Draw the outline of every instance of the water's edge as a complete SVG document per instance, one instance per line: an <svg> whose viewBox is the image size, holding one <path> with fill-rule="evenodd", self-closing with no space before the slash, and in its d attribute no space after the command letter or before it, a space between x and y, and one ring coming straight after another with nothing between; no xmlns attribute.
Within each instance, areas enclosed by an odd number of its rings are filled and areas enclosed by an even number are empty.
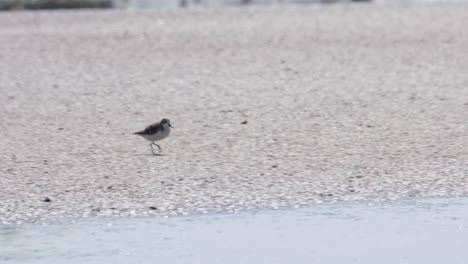
<svg viewBox="0 0 468 264"><path fill-rule="evenodd" d="M165 218L138 217L134 218L100 218L78 219L59 222L13 226L0 226L1 263L59 263L65 260L69 263L147 263L156 255L161 263L256 263L292 263L307 263L311 261L323 263L348 263L352 261L359 263L461 263L468 258L468 197L456 198L404 200L361 203L350 202L316 205L305 208L247 212L236 214L214 214Z"/></svg>

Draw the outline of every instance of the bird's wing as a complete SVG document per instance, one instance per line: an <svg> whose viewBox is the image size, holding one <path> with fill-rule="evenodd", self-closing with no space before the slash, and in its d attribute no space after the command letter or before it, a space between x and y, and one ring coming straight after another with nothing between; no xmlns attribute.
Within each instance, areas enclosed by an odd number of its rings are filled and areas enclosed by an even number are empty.
<svg viewBox="0 0 468 264"><path fill-rule="evenodd" d="M159 123L155 123L147 127L143 130L139 132L134 133L136 134L141 135L151 135L157 133L160 129L161 131L161 127Z"/></svg>

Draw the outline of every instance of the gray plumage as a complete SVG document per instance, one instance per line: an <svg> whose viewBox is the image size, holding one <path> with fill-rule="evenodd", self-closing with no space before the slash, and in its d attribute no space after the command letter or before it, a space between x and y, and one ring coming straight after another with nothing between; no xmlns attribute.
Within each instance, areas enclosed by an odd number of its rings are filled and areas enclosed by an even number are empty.
<svg viewBox="0 0 468 264"><path fill-rule="evenodd" d="M144 130L137 132L133 134L138 135L151 142L150 144L152 152L156 155L155 151L154 153L153 145L157 146L159 150L160 153L161 151L161 147L155 143L153 142L156 141L161 140L169 136L172 126L170 122L170 120L165 118L160 121L162 122L155 123L145 128Z"/></svg>
<svg viewBox="0 0 468 264"><path fill-rule="evenodd" d="M140 135L152 135L159 132L164 130L164 128L160 123L156 123L147 127L143 130L135 133L133 134Z"/></svg>

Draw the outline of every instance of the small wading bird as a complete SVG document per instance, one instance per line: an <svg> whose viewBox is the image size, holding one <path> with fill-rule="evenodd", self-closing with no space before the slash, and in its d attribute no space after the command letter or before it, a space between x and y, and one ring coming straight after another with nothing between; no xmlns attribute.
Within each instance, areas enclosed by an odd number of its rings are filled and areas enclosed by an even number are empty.
<svg viewBox="0 0 468 264"><path fill-rule="evenodd" d="M171 131L172 126L169 119L163 119L159 122L153 124L145 128L144 130L137 132L133 134L138 135L151 142L150 145L153 155L158 155L154 152L153 145L154 145L158 147L160 153L162 151L161 147L153 141L158 141L168 137Z"/></svg>

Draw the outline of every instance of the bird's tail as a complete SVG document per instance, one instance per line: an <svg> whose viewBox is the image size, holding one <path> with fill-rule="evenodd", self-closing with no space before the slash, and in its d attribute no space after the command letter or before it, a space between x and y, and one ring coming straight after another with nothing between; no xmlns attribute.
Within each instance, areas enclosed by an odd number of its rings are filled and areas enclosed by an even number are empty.
<svg viewBox="0 0 468 264"><path fill-rule="evenodd" d="M143 133L144 132L141 131L133 133L133 135L142 135Z"/></svg>

